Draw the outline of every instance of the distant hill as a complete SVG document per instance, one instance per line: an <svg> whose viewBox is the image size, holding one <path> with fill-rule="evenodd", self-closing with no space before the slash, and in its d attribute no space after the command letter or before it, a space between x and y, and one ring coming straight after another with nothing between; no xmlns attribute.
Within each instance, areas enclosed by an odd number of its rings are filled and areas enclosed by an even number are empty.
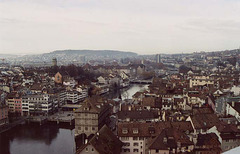
<svg viewBox="0 0 240 154"><path fill-rule="evenodd" d="M89 59L102 58L118 58L116 59L127 57L132 57L137 56L137 54L133 52L127 52L111 50L59 50L48 53L42 55L55 56L57 58L59 56L64 56L62 55L70 56L74 55L77 56L85 56Z"/></svg>
<svg viewBox="0 0 240 154"><path fill-rule="evenodd" d="M19 57L16 59L14 60L21 61L41 62L47 62L47 63L51 62L53 58L57 58L58 61L65 62L78 62L87 60L95 60L114 59L118 59L129 57L135 57L139 55L133 52L129 52L110 50L58 50L48 53L31 55L27 55Z"/></svg>
<svg viewBox="0 0 240 154"><path fill-rule="evenodd" d="M137 54L133 52L128 52L109 50L59 50L48 53L46 53L38 55L35 55L29 56L35 59L38 58L36 59L47 61L51 61L53 57L54 58L56 58L59 60L72 61L77 61L83 58L83 57L88 60L105 59L119 59L129 57L133 57L137 56Z"/></svg>
<svg viewBox="0 0 240 154"><path fill-rule="evenodd" d="M89 55L102 55L106 56L113 55L113 56L118 55L122 55L127 56L125 55L133 56L137 56L137 54L133 52L115 51L117 50L58 50L54 51L47 54L74 54Z"/></svg>

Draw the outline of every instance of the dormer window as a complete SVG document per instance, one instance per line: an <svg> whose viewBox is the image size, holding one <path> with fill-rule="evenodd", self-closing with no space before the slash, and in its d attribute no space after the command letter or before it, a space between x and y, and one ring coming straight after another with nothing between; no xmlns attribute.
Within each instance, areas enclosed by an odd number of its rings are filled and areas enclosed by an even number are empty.
<svg viewBox="0 0 240 154"><path fill-rule="evenodd" d="M167 143L167 138L165 136L163 139L164 144L165 143Z"/></svg>
<svg viewBox="0 0 240 154"><path fill-rule="evenodd" d="M123 128L122 131L123 134L127 134L128 133L128 129L127 128Z"/></svg>
<svg viewBox="0 0 240 154"><path fill-rule="evenodd" d="M154 134L155 132L155 128L153 127L149 127L148 129L150 134Z"/></svg>
<svg viewBox="0 0 240 154"><path fill-rule="evenodd" d="M133 130L133 134L138 134L138 128L134 128Z"/></svg>

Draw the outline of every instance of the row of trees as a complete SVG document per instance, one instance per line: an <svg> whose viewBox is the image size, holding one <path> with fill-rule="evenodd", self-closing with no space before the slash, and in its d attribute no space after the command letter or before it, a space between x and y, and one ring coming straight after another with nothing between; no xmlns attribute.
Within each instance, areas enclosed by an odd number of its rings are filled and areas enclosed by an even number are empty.
<svg viewBox="0 0 240 154"><path fill-rule="evenodd" d="M47 68L47 73L48 73L53 76L54 75L58 72L62 74L63 76L68 75L66 76L74 77L78 82L82 82L88 80L92 80L96 79L97 75L98 76L100 75L92 72L90 72L88 71L83 69L81 66L77 66L72 64L71 65L65 66L56 66Z"/></svg>

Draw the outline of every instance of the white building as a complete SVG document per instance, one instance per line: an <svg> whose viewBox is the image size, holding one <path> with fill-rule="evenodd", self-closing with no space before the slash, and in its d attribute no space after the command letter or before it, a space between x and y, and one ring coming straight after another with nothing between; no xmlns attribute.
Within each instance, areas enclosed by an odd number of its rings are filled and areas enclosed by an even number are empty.
<svg viewBox="0 0 240 154"><path fill-rule="evenodd" d="M55 106L55 105L52 98L47 94L34 94L32 95L27 95L22 97L22 115L47 115L53 111L53 106Z"/></svg>
<svg viewBox="0 0 240 154"><path fill-rule="evenodd" d="M189 84L190 88L191 88L195 86L201 86L210 85L214 85L214 80L212 79L208 76L196 76L190 79L190 86Z"/></svg>

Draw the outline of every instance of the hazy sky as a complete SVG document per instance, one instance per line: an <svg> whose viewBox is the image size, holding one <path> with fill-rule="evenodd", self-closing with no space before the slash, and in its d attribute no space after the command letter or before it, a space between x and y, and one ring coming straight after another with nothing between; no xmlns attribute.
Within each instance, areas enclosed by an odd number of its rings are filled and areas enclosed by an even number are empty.
<svg viewBox="0 0 240 154"><path fill-rule="evenodd" d="M240 0L0 0L0 53L15 53L19 54L24 53L39 53L48 52L59 49L110 49L136 52L140 54L189 52L234 49L239 48L240 44Z"/></svg>

